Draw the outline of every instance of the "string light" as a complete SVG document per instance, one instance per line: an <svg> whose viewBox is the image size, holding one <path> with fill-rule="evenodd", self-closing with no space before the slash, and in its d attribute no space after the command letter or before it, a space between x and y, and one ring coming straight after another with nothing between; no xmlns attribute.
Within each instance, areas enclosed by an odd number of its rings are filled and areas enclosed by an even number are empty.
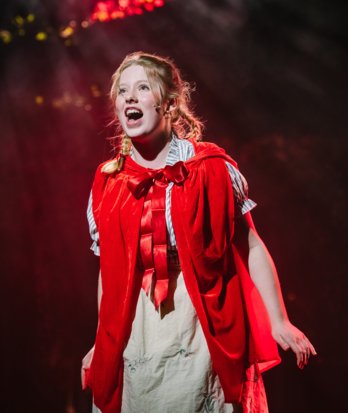
<svg viewBox="0 0 348 413"><path fill-rule="evenodd" d="M105 0L103 1L98 1L91 15L91 21L97 21L104 22L133 15L139 15L146 11L151 12L157 7L162 7L164 4L164 0L120 0L116 1L112 0Z"/></svg>
<svg viewBox="0 0 348 413"><path fill-rule="evenodd" d="M164 0L122 0L116 1L108 0L97 2L94 10L87 20L85 19L80 22L72 20L65 26L60 27L57 31L48 26L43 27L38 21L36 17L32 12L25 16L17 15L12 19L13 30L0 29L0 42L7 44L11 43L16 36L34 35L35 39L40 42L47 41L50 35L58 36L62 38L66 46L73 46L73 37L76 33L78 29L87 29L96 22L100 22L114 20L137 14L141 14L145 11L153 11L155 7L161 7L165 4ZM61 97L55 98L49 102L43 95L36 95L33 100L37 106L50 106L56 109L63 109L73 106L84 109L86 111L91 111L93 107L86 97L65 92ZM90 93L92 98L100 98L103 94L96 84L90 85ZM31 27L36 21L35 27Z"/></svg>
<svg viewBox="0 0 348 413"><path fill-rule="evenodd" d="M1 30L0 33L0 37L4 44L6 44L10 43L12 39L12 35L9 31L5 30Z"/></svg>
<svg viewBox="0 0 348 413"><path fill-rule="evenodd" d="M79 94L69 92L69 91L64 92L60 97L57 97L51 100L47 99L42 95L38 95L34 97L35 104L38 106L50 106L54 108L54 109L63 110L73 107L84 109L86 111L91 111L93 107L91 103L91 99L96 99L102 97L102 92L97 84L91 84L89 88L91 94L87 97L83 96Z"/></svg>
<svg viewBox="0 0 348 413"><path fill-rule="evenodd" d="M59 35L60 33L60 37L65 38L67 38L73 35L74 33L74 31L73 27L69 26L66 27L61 29Z"/></svg>
<svg viewBox="0 0 348 413"><path fill-rule="evenodd" d="M165 0L103 0L97 2L90 16L80 22L72 20L65 26L61 27L55 31L48 26L42 27L33 13L30 13L25 16L21 15L16 15L12 20L13 29L0 29L0 41L5 44L11 43L17 35L21 37L28 35L32 35L33 31L30 27L35 21L36 30L33 37L38 41L42 42L47 40L50 35L56 36L57 35L63 39L66 46L70 46L74 43L68 40L72 38L79 29L86 29L96 22L107 22L111 20L122 19L128 16L143 14L145 12L152 12L155 8L164 6Z"/></svg>
<svg viewBox="0 0 348 413"><path fill-rule="evenodd" d="M37 39L35 40L41 41L45 41L47 38L47 33L46 33L42 31L40 32L38 32L35 37Z"/></svg>
<svg viewBox="0 0 348 413"><path fill-rule="evenodd" d="M38 96L35 97L35 103L38 105L42 105L44 103L44 99L43 96L38 95Z"/></svg>
<svg viewBox="0 0 348 413"><path fill-rule="evenodd" d="M95 97L100 97L102 94L98 86L93 84L90 88L92 96Z"/></svg>
<svg viewBox="0 0 348 413"><path fill-rule="evenodd" d="M35 15L31 13L27 15L27 19L26 17L28 23L33 23L35 20Z"/></svg>
<svg viewBox="0 0 348 413"><path fill-rule="evenodd" d="M17 26L21 26L25 23L25 19L22 16L19 15L15 16L14 21L14 22Z"/></svg>

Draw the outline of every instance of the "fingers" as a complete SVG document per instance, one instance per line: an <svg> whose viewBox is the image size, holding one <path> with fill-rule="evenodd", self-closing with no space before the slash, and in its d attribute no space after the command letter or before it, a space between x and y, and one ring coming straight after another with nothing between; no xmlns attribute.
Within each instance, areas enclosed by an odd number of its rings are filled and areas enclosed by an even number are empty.
<svg viewBox="0 0 348 413"><path fill-rule="evenodd" d="M82 361L82 366L88 368L89 368L90 365L94 354L94 347L92 347L89 352L85 355Z"/></svg>
<svg viewBox="0 0 348 413"><path fill-rule="evenodd" d="M84 391L87 387L87 384L89 372L90 367L94 353L94 345L90 350L84 357L82 360L81 375L81 380L82 388Z"/></svg>
<svg viewBox="0 0 348 413"><path fill-rule="evenodd" d="M301 337L296 337L296 338L291 347L294 352L295 352L297 360L297 364L300 369L302 369L308 364L310 356L312 355L316 355L317 354L313 346L308 339L303 333Z"/></svg>
<svg viewBox="0 0 348 413"><path fill-rule="evenodd" d="M297 366L301 369L302 369L308 364L309 354L309 350L303 338L298 344L300 351L299 355L300 361Z"/></svg>
<svg viewBox="0 0 348 413"><path fill-rule="evenodd" d="M312 356L316 356L317 354L317 353L314 347L307 337L304 335L303 334L303 339L301 343L302 346L302 350L303 348L305 352L305 356L304 365L307 365L310 357Z"/></svg>
<svg viewBox="0 0 348 413"><path fill-rule="evenodd" d="M307 339L306 337L307 341L310 351L310 353L315 356L317 355L317 353L314 347L310 341L309 342L308 337Z"/></svg>
<svg viewBox="0 0 348 413"><path fill-rule="evenodd" d="M296 355L296 359L297 365L301 370L304 366L304 352L300 345L296 342L294 341L291 346L291 348L295 354Z"/></svg>
<svg viewBox="0 0 348 413"><path fill-rule="evenodd" d="M291 349L295 354L296 356L296 360L297 366L301 369L304 367L305 363L305 351L302 347L301 345L291 338L282 338L282 339L285 344L280 346L285 350Z"/></svg>
<svg viewBox="0 0 348 413"><path fill-rule="evenodd" d="M308 364L310 356L317 354L313 346L304 334L301 333L301 335L297 335L294 337L290 335L285 337L284 336L280 337L277 341L280 346L285 350L291 349L295 354L297 366L302 369Z"/></svg>
<svg viewBox="0 0 348 413"><path fill-rule="evenodd" d="M310 356L317 355L316 351L314 347L308 339L302 332L289 322L288 322L277 324L279 325L274 326L272 333L275 340L281 347L284 351L291 349L295 353L296 357L296 361L299 368L302 369L308 364Z"/></svg>
<svg viewBox="0 0 348 413"><path fill-rule="evenodd" d="M302 333L301 336L296 338L295 342L296 342L295 348L295 352L297 357L297 364L300 369L303 369L308 363L309 356L308 347L305 340L306 338Z"/></svg>

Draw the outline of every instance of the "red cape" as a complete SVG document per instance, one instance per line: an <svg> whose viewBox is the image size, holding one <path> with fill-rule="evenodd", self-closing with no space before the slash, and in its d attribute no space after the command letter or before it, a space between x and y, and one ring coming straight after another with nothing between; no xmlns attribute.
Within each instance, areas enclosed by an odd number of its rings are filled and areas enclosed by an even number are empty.
<svg viewBox="0 0 348 413"><path fill-rule="evenodd" d="M233 190L225 162L237 165L222 149L211 143L194 143L196 155L184 163L189 173L183 184L173 186L171 213L181 267L187 289L203 329L215 370L219 377L224 393L226 402L241 402L246 367L257 362L261 372L280 362L276 344L271 335L270 324L263 302L250 277L246 260L234 242L234 201ZM139 230L144 198L136 199L129 190L127 184L128 179L147 170L127 157L123 171L112 176L101 173L102 163L97 170L92 190L93 210L100 237L100 258L103 292L94 354L87 384L92 388L95 404L105 413L120 413L123 381L123 353L130 335L143 275L137 271L136 265L139 243Z"/></svg>

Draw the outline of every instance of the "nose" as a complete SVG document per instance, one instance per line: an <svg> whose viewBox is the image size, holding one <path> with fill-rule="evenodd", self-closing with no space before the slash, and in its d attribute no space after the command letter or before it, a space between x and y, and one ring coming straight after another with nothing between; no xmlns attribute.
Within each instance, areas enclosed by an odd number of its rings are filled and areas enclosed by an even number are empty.
<svg viewBox="0 0 348 413"><path fill-rule="evenodd" d="M137 102L138 102L138 100L136 96L135 96L133 92L129 93L125 96L125 99L126 103Z"/></svg>

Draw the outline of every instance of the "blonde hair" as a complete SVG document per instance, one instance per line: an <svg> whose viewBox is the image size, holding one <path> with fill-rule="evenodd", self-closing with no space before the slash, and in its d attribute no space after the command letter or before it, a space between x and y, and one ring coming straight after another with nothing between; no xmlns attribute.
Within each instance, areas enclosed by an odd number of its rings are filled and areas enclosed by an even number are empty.
<svg viewBox="0 0 348 413"><path fill-rule="evenodd" d="M115 104L118 93L120 78L123 71L133 65L139 65L143 67L149 80L150 86L156 100L156 104L160 105L164 102L176 102L171 113L171 123L172 131L182 139L193 139L199 141L202 137L203 124L195 115L189 105L190 101L190 94L192 89L189 83L183 80L179 70L173 62L168 58L161 57L154 54L149 54L140 51L127 55L113 75L111 89L109 94L113 105L114 113L116 113L115 108ZM115 148L119 148L119 157L105 164L102 171L110 174L121 170L124 162L124 157L129 154L131 143L129 138L122 132L116 138ZM118 132L122 130L116 114L112 122L116 125Z"/></svg>

